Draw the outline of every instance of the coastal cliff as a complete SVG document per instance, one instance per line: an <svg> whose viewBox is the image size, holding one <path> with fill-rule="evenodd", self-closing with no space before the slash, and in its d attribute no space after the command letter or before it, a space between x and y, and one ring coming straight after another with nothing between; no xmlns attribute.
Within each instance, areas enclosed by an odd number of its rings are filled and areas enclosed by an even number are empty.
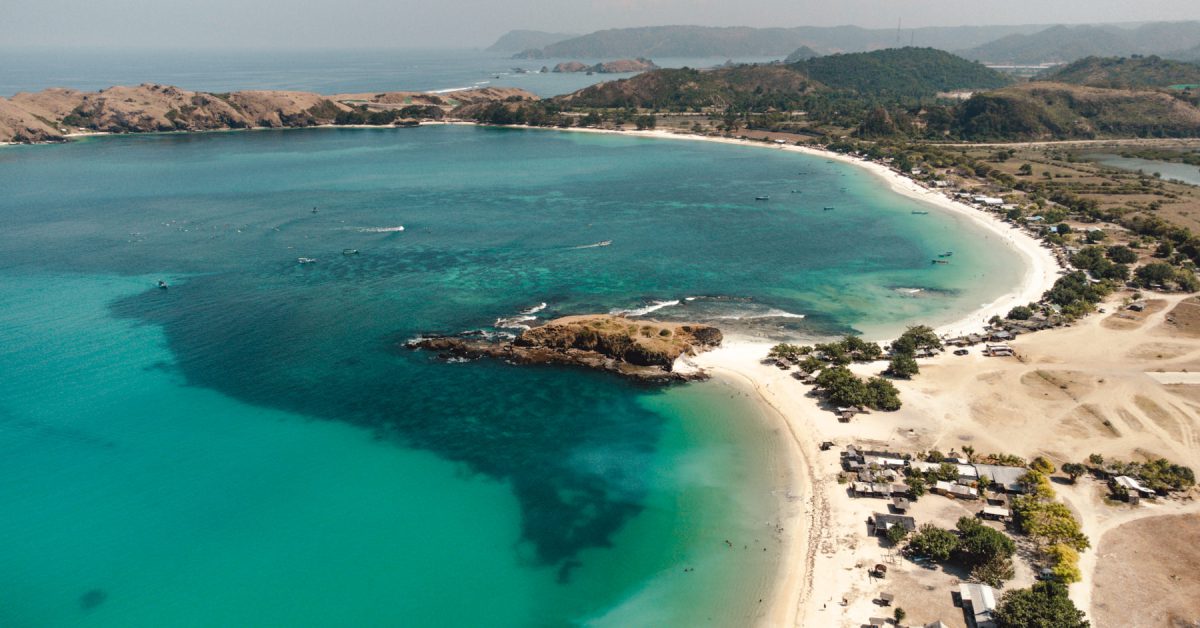
<svg viewBox="0 0 1200 628"><path fill-rule="evenodd" d="M495 102L537 100L536 96L523 90L503 88L472 89L440 94L413 92L391 92L326 96L310 92L257 90L226 93L196 92L173 86L148 83L136 86L117 86L94 92L53 88L34 93L19 93L8 99L0 98L0 142L44 142L61 141L71 134L93 132L122 133L300 127L330 124L362 124L389 125L440 119L460 108Z"/></svg>
<svg viewBox="0 0 1200 628"><path fill-rule="evenodd" d="M511 341L493 342L465 336L447 336L425 337L407 342L406 348L432 350L447 358L496 358L519 364L569 364L604 370L642 381L661 382L696 380L707 377L703 372L678 372L674 370L675 361L683 355L693 355L719 346L723 339L721 331L711 326L628 319L611 315L584 315L560 318L527 330Z"/></svg>

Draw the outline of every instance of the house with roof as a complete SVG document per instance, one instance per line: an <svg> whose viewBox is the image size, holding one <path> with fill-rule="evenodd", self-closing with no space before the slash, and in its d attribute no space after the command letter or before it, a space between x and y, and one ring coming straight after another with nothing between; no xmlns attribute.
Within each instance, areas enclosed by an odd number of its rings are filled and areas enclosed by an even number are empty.
<svg viewBox="0 0 1200 628"><path fill-rule="evenodd" d="M1153 490L1145 486L1136 478L1124 475L1115 477L1112 480L1113 485L1125 489L1128 495L1135 495L1140 498L1153 498L1158 494Z"/></svg>
<svg viewBox="0 0 1200 628"><path fill-rule="evenodd" d="M893 527L900 526L911 532L916 532L916 526L915 520L912 516L879 513L873 513L867 520L869 530L872 535L886 535L888 531Z"/></svg>
<svg viewBox="0 0 1200 628"><path fill-rule="evenodd" d="M976 583L960 583L959 588L959 595L968 628L995 628L994 614L997 604L995 592L990 586Z"/></svg>
<svg viewBox="0 0 1200 628"><path fill-rule="evenodd" d="M993 489L1000 490L1010 493L1021 493L1025 491L1019 480L1028 472L1027 468L986 464L975 464L974 466L979 479L988 478Z"/></svg>

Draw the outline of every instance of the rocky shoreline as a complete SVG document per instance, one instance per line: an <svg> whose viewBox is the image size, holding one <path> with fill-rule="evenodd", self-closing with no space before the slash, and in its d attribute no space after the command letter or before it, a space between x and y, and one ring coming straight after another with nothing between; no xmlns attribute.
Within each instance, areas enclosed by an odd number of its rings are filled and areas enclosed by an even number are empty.
<svg viewBox="0 0 1200 628"><path fill-rule="evenodd" d="M407 349L436 351L442 359L466 359L493 358L516 364L545 364L572 365L611 372L635 380L652 383L667 383L708 379L707 373L699 370L678 371L675 366L680 356L691 356L720 346L724 336L717 328L704 325L635 320L613 315L592 315L560 318L527 330L512 340L491 342L476 335L450 335L428 336L408 341L404 345Z"/></svg>

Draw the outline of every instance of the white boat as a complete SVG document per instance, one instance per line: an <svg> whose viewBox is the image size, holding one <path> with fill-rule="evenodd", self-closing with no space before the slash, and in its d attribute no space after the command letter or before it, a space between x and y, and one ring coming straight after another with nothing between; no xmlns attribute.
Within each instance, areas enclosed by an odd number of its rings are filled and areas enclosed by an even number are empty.
<svg viewBox="0 0 1200 628"><path fill-rule="evenodd" d="M316 258L301 257L297 259L298 263L302 265L314 263L318 261Z"/></svg>
<svg viewBox="0 0 1200 628"><path fill-rule="evenodd" d="M343 248L342 254L347 256L352 255L356 255L359 253L358 249L348 248L344 249Z"/></svg>

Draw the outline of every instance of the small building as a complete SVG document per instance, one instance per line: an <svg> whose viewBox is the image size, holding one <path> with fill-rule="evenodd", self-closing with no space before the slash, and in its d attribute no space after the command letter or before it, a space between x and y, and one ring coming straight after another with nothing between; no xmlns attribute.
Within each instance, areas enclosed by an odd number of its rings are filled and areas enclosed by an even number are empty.
<svg viewBox="0 0 1200 628"><path fill-rule="evenodd" d="M976 488L946 481L937 481L932 490L936 493L949 497L972 500L978 499L978 491Z"/></svg>
<svg viewBox="0 0 1200 628"><path fill-rule="evenodd" d="M1011 516L1011 511L1007 508L999 506L990 505L986 505L979 514L979 517L997 521L1007 521Z"/></svg>
<svg viewBox="0 0 1200 628"><path fill-rule="evenodd" d="M893 486L888 483L876 483L859 481L852 484L852 488L856 497L868 497L887 498L892 496L893 492Z"/></svg>
<svg viewBox="0 0 1200 628"><path fill-rule="evenodd" d="M1138 301L1128 305L1126 309L1133 311L1140 312L1145 311L1146 303L1142 301Z"/></svg>
<svg viewBox="0 0 1200 628"><path fill-rule="evenodd" d="M910 500L904 497L894 496L892 498L892 509L901 514L903 514L907 512L911 506Z"/></svg>
<svg viewBox="0 0 1200 628"><path fill-rule="evenodd" d="M908 461L898 457L871 455L865 455L863 459L864 464L869 465L875 465L881 468L894 469L900 469L908 466Z"/></svg>
<svg viewBox="0 0 1200 628"><path fill-rule="evenodd" d="M1141 498L1152 498L1156 496L1156 492L1142 485L1138 479L1130 476L1122 476L1113 477L1113 484L1123 488L1131 495L1136 495Z"/></svg>
<svg viewBox="0 0 1200 628"><path fill-rule="evenodd" d="M985 346L984 354L991 357L1011 357L1015 355L1015 352L1012 347L1006 344L989 344Z"/></svg>
<svg viewBox="0 0 1200 628"><path fill-rule="evenodd" d="M983 464L975 464L975 468L978 476L981 480L986 477L990 480L991 487L996 490L1002 490L1009 493L1022 493L1024 489L1019 480L1028 472L1024 467L1017 467Z"/></svg>
<svg viewBox="0 0 1200 628"><path fill-rule="evenodd" d="M999 342L1001 343L1010 341L1015 337L1011 332L1003 330L995 331L990 334L989 339L994 342Z"/></svg>
<svg viewBox="0 0 1200 628"><path fill-rule="evenodd" d="M879 600L881 606L889 606L893 603L895 599L895 595L891 593L887 592L882 592L879 596L878 600Z"/></svg>
<svg viewBox="0 0 1200 628"><path fill-rule="evenodd" d="M966 619L967 627L972 628L991 628L995 627L994 618L994 612L997 606L995 592L990 586L973 583L960 583L959 588L959 594Z"/></svg>
<svg viewBox="0 0 1200 628"><path fill-rule="evenodd" d="M916 531L916 525L915 520L912 516L877 513L873 513L867 520L871 535L886 535L888 531L893 527L899 526L911 532Z"/></svg>

